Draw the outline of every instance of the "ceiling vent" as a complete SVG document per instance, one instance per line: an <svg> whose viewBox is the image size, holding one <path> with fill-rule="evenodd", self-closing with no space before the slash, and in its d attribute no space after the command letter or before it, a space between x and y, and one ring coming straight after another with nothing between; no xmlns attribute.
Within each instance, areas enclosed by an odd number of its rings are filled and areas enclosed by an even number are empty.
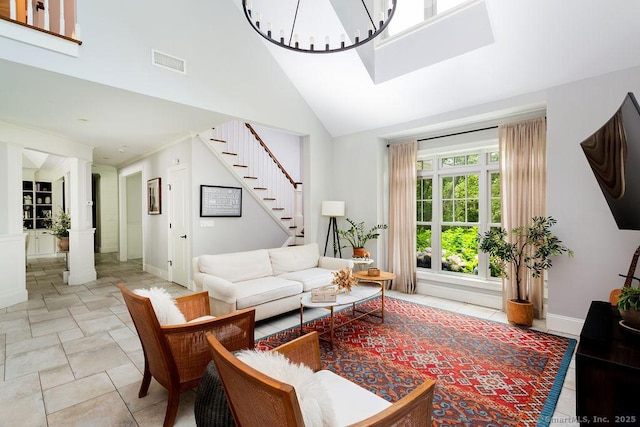
<svg viewBox="0 0 640 427"><path fill-rule="evenodd" d="M152 64L161 67L184 74L186 74L186 64L185 60L166 54L156 50L152 50Z"/></svg>

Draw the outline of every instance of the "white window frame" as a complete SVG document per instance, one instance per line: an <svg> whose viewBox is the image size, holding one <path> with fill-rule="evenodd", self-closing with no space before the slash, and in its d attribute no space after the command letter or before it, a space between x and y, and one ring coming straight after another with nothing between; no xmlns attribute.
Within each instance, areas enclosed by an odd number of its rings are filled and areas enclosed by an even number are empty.
<svg viewBox="0 0 640 427"><path fill-rule="evenodd" d="M491 174L499 171L499 162L491 163L489 159L490 153L498 151L498 140L466 145L463 149L451 149L451 146L430 150L420 150L418 154L418 160L431 160L432 170L418 170L418 177L432 177L432 222L417 222L417 225L431 225L431 231L432 254L440 254L442 250L441 243L441 229L443 225L441 204L442 184L442 177L463 175L475 173L479 173L479 213L478 232L482 234L491 227L501 225L490 222L490 208ZM478 275L473 275L442 270L440 256L432 256L431 269L425 268L418 268L418 278L434 283L449 284L457 288L467 288L467 290L482 289L493 291L501 291L501 279L490 277L488 255L478 252ZM456 166L443 168L441 164L441 158L450 156L474 154L479 154L479 163L475 165ZM447 223L446 225L474 226L476 223Z"/></svg>

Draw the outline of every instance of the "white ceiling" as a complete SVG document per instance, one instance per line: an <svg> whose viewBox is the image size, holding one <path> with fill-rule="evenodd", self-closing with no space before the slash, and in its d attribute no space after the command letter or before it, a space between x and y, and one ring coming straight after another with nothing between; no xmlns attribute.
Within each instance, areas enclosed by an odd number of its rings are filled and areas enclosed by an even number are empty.
<svg viewBox="0 0 640 427"><path fill-rule="evenodd" d="M324 55L303 54L282 49L263 41L289 78L331 134L337 136L398 124L542 90L549 87L629 67L640 65L640 1L618 0L484 0L493 42L454 57L419 68L381 83L375 84L357 52L353 51ZM190 132L199 132L226 118L220 114L5 61L0 59L0 120L43 131L96 147L93 158L96 163L120 166L151 151L157 146L170 143ZM229 18L257 37L240 11ZM426 56L433 46L418 44L412 47L411 56ZM455 27L454 21L453 28L468 40L468 26ZM240 7L240 0L232 0Z"/></svg>

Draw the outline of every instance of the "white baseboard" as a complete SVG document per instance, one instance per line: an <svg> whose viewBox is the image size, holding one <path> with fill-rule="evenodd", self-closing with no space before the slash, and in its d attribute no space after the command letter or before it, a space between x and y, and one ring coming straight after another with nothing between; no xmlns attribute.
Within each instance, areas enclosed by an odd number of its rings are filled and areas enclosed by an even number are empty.
<svg viewBox="0 0 640 427"><path fill-rule="evenodd" d="M17 304L25 302L28 300L28 293L26 289L10 289L12 290L0 292L0 309L8 307Z"/></svg>
<svg viewBox="0 0 640 427"><path fill-rule="evenodd" d="M551 313L547 313L546 321L548 331L553 332L558 332L571 335L578 336L580 335L582 328L584 324L584 319L574 318Z"/></svg>
<svg viewBox="0 0 640 427"><path fill-rule="evenodd" d="M500 310L502 309L502 298L500 294L496 295L489 293L483 293L476 290L467 290L452 286L421 282L419 281L416 287L416 292L419 294L426 295L463 302Z"/></svg>
<svg viewBox="0 0 640 427"><path fill-rule="evenodd" d="M143 267L143 271L149 272L150 273L164 280L168 280L168 272L167 270L163 270L153 266L144 263Z"/></svg>

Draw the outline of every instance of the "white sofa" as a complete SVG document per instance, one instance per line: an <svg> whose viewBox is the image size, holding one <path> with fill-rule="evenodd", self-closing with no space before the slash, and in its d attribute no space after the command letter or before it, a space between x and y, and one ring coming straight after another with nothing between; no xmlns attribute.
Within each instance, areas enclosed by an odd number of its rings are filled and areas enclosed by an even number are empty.
<svg viewBox="0 0 640 427"><path fill-rule="evenodd" d="M203 255L193 258L193 275L196 291L208 291L211 304L211 311L214 316L230 313L240 309L255 307L256 321L299 308L301 296L308 293L314 288L329 285L333 278L332 272L348 267L353 268L354 263L350 260L319 256L319 248L317 242L305 245L213 255Z"/></svg>

